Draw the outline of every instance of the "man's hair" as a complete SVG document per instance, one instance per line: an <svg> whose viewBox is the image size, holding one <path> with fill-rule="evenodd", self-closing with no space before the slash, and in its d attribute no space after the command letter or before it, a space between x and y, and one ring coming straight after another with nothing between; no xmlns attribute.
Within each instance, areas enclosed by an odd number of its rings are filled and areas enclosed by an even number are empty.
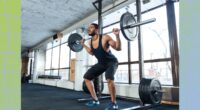
<svg viewBox="0 0 200 110"><path fill-rule="evenodd" d="M92 24L95 28L96 29L100 28L99 27L99 25L95 23L91 23L91 26Z"/></svg>

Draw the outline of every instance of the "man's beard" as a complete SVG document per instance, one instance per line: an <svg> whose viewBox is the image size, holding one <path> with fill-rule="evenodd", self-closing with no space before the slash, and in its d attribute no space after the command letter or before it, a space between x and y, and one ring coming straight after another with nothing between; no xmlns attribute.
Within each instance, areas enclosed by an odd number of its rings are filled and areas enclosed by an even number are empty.
<svg viewBox="0 0 200 110"><path fill-rule="evenodd" d="M91 36L92 36L92 37L96 35L95 31L94 31L90 34L88 35Z"/></svg>

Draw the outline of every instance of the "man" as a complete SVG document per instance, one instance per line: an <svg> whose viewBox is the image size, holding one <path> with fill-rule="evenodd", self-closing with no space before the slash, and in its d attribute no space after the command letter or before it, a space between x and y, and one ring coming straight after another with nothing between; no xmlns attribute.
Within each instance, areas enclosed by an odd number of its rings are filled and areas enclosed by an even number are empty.
<svg viewBox="0 0 200 110"><path fill-rule="evenodd" d="M111 104L104 110L117 110L118 108L118 106L116 100L116 93L114 79L114 75L118 66L118 61L116 57L112 54L109 47L111 46L114 49L118 51L122 50L121 49L121 41L119 35L119 29L115 28L113 30L113 35L114 33L116 37L116 41L115 41L108 35L104 35L101 37L98 32L98 25L94 23L93 23L89 25L88 31L88 35L92 36L92 38L90 42L89 43L89 47L84 44L84 40L81 40L81 43L89 54L93 55L97 58L98 62L98 63L94 65L85 73L84 78L86 85L93 99L93 100L85 104L88 106L96 106L100 104L96 95L96 94L92 80L100 75L104 72L105 72L105 76L108 83L108 86L109 92L111 96Z"/></svg>

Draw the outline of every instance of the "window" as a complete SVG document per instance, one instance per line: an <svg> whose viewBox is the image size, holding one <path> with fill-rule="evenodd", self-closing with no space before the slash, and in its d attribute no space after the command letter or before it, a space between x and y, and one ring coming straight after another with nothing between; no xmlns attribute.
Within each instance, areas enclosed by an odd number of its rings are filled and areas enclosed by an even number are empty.
<svg viewBox="0 0 200 110"><path fill-rule="evenodd" d="M52 53L53 51L52 56L52 68L54 68L54 69L59 67L59 46L55 47L54 46Z"/></svg>
<svg viewBox="0 0 200 110"><path fill-rule="evenodd" d="M66 43L64 44L62 44L61 47L60 62L60 68L70 67L69 66L69 60L70 52L68 47Z"/></svg>
<svg viewBox="0 0 200 110"><path fill-rule="evenodd" d="M139 64L131 64L131 75L132 83L139 83L140 82L139 77Z"/></svg>
<svg viewBox="0 0 200 110"><path fill-rule="evenodd" d="M168 85L172 85L172 81L171 66L171 62L153 62L151 63L145 63L144 68L144 73L146 78L155 78L160 79L158 80L162 83L160 84Z"/></svg>
<svg viewBox="0 0 200 110"><path fill-rule="evenodd" d="M70 50L67 44L67 42L68 38L71 33L75 33L77 31L74 31L69 34L64 35L62 39L58 39L53 41L54 42L49 42L46 46L46 54L45 71L45 75L58 76L58 75L61 76L61 79L69 80L69 59L74 58L76 58L76 53L71 51Z"/></svg>
<svg viewBox="0 0 200 110"><path fill-rule="evenodd" d="M47 45L46 49L48 49L52 48L52 42L49 42Z"/></svg>
<svg viewBox="0 0 200 110"><path fill-rule="evenodd" d="M61 75L61 79L68 80L69 80L69 69L60 69L59 72L60 77Z"/></svg>
<svg viewBox="0 0 200 110"><path fill-rule="evenodd" d="M51 73L50 69L49 71L48 69L46 72L45 70L45 75L50 75Z"/></svg>
<svg viewBox="0 0 200 110"><path fill-rule="evenodd" d="M115 82L126 83L128 83L129 79L128 75L129 77L128 72L128 65L119 65L115 75Z"/></svg>
<svg viewBox="0 0 200 110"><path fill-rule="evenodd" d="M52 70L52 74L50 75L54 76L58 76L58 70Z"/></svg>
<svg viewBox="0 0 200 110"><path fill-rule="evenodd" d="M147 24L142 26L142 34L143 40L144 56L144 60L156 59L161 58L168 58L170 57L169 44L168 30L167 19L166 10L166 6L164 6L162 7L149 12L142 15L142 21L146 20L153 17L154 18L156 18L156 21L152 23Z"/></svg>
<svg viewBox="0 0 200 110"><path fill-rule="evenodd" d="M45 69L50 69L51 67L51 61L52 55L51 57L52 51L52 49L50 49L46 51L46 60Z"/></svg>

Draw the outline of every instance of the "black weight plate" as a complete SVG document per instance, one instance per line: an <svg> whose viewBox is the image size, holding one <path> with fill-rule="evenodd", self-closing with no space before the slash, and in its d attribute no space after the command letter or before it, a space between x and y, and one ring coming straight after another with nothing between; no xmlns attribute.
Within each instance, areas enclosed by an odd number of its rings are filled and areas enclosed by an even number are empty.
<svg viewBox="0 0 200 110"><path fill-rule="evenodd" d="M150 86L150 93L149 91L150 95L150 98L151 104L159 104L161 102L162 98L162 91L161 82L160 84L159 80L155 79L152 79Z"/></svg>
<svg viewBox="0 0 200 110"><path fill-rule="evenodd" d="M132 41L137 37L138 33L138 28L136 27L125 29L124 27L131 25L136 23L136 21L134 17L131 13L127 12L123 14L120 19L120 27L123 35L128 41Z"/></svg>
<svg viewBox="0 0 200 110"><path fill-rule="evenodd" d="M70 35L68 39L68 45L71 50L75 52L80 52L83 48L83 47L80 42L81 38L82 39L81 35L77 33L74 33Z"/></svg>

